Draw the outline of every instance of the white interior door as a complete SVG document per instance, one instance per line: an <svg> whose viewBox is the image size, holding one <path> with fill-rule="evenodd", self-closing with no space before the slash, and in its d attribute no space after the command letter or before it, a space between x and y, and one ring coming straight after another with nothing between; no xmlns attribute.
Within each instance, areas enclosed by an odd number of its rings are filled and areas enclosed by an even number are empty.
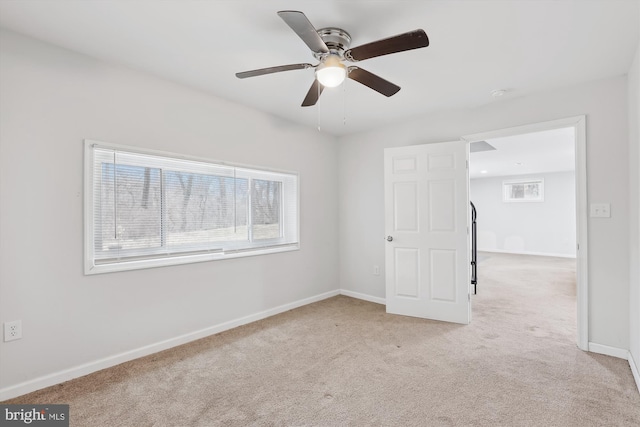
<svg viewBox="0 0 640 427"><path fill-rule="evenodd" d="M390 313L466 324L470 323L470 273L468 167L468 145L466 141L449 142L385 149L385 227L387 238L385 254L386 288L386 311Z"/></svg>

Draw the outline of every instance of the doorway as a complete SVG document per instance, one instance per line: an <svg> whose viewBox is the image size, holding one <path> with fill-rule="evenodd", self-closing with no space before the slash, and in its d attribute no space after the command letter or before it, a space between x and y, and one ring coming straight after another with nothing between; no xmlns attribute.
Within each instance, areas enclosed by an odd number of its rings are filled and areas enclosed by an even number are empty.
<svg viewBox="0 0 640 427"><path fill-rule="evenodd" d="M463 140L470 142L470 195L478 210L478 221L482 221L483 207L488 210L501 209L500 215L517 212L520 228L518 233L509 232L508 227L495 221L491 228L479 226L478 250L486 249L493 252L568 257L576 256L576 306L577 346L583 350L588 348L587 241L586 164L585 116L570 118L465 136ZM550 228L556 228L562 232L548 230L551 237L545 239L535 227L522 227L522 223L544 217L553 221L554 212L541 213L544 206L559 210L571 207L574 213L572 217L545 224ZM533 139L539 141L531 152L520 157L509 157L508 153L516 153ZM482 203L474 199L474 191L479 198L482 191L491 191L491 196L482 195ZM564 186L565 196L558 198L557 190ZM474 163L474 159L495 159L492 161ZM545 186L547 186L547 203L537 203L545 200ZM551 156L551 150L560 147L564 147ZM483 285L479 281L478 288L480 293Z"/></svg>

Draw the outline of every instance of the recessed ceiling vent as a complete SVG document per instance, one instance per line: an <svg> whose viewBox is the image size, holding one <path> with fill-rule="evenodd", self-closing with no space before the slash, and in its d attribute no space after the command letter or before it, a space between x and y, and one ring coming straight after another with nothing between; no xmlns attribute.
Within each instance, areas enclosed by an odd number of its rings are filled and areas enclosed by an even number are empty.
<svg viewBox="0 0 640 427"><path fill-rule="evenodd" d="M470 152L472 153L486 151L496 150L497 149L488 143L489 142L483 141L478 141L470 144Z"/></svg>

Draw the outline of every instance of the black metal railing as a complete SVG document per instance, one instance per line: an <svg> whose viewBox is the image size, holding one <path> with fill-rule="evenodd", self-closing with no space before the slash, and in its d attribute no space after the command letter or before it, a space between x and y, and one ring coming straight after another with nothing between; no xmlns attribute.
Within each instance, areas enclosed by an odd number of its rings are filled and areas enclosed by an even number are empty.
<svg viewBox="0 0 640 427"><path fill-rule="evenodd" d="M474 288L474 296L477 292L477 233L476 224L477 212L473 202L470 202L471 208L471 283Z"/></svg>

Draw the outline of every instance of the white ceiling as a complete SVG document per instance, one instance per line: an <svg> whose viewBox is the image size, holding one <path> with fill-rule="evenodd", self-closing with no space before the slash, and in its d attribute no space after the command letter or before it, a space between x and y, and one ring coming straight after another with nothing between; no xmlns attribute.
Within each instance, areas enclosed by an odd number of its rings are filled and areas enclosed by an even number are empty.
<svg viewBox="0 0 640 427"><path fill-rule="evenodd" d="M535 174L575 170L575 151L574 132L573 127L498 138L489 139L485 141L497 150L470 153L469 175L471 179L502 176Z"/></svg>
<svg viewBox="0 0 640 427"><path fill-rule="evenodd" d="M629 69L638 38L639 0L551 0L365 1L197 0L112 0L90 1L68 0L0 0L0 26L102 59L145 71L314 128L320 123L323 132L344 135L412 118L431 111L459 108L475 108L485 104L544 90L624 74ZM362 61L359 66L401 86L402 90L391 98L387 98L353 81L347 81L345 89L325 90L317 107L301 108L300 104L313 80L313 70L299 70L241 80L234 76L235 72L271 66L314 61L308 48L276 14L277 10L302 10L317 29L337 25L352 34L352 47L422 27L430 38L430 47ZM508 89L507 95L493 100L489 93L496 88Z"/></svg>

